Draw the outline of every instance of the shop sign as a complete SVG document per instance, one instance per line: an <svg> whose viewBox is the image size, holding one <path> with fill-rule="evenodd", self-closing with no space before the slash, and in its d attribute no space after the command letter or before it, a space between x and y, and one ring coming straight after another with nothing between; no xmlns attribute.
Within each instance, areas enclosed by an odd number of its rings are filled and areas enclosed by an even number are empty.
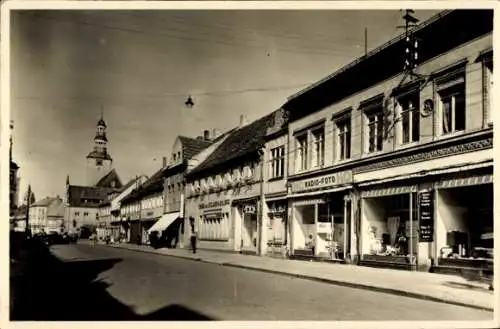
<svg viewBox="0 0 500 329"><path fill-rule="evenodd" d="M249 214L255 214L256 212L256 206L254 205L245 205L243 208L244 213Z"/></svg>
<svg viewBox="0 0 500 329"><path fill-rule="evenodd" d="M434 222L433 191L429 190L425 191L420 191L419 194L419 231L419 242L433 242L434 230Z"/></svg>
<svg viewBox="0 0 500 329"><path fill-rule="evenodd" d="M322 222L318 222L317 225L317 233L330 233L332 232L332 228L331 223Z"/></svg>
<svg viewBox="0 0 500 329"><path fill-rule="evenodd" d="M285 205L281 204L275 205L277 204L273 204L270 208L269 206L269 213L282 213L286 212L287 207Z"/></svg>
<svg viewBox="0 0 500 329"><path fill-rule="evenodd" d="M312 190L322 188L333 187L339 185L352 183L353 179L352 170L348 170L342 172L321 176L314 178L307 179L294 182L291 183L292 192L298 192Z"/></svg>
<svg viewBox="0 0 500 329"><path fill-rule="evenodd" d="M230 204L230 200L221 200L219 201L214 201L206 203L200 203L199 205L199 209L203 209L212 208L222 207Z"/></svg>

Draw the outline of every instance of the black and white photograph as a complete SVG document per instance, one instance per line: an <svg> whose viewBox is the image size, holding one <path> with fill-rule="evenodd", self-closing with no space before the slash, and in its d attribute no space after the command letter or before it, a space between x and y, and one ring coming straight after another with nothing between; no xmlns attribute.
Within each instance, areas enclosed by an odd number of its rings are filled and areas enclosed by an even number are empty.
<svg viewBox="0 0 500 329"><path fill-rule="evenodd" d="M2 164L10 162L10 184L2 183L2 203L9 188L9 234L2 239L9 251L8 290L1 306L9 323L52 321L278 321L337 321L374 328L393 321L423 322L420 328L449 323L449 327L493 328L499 286L494 277L494 240L493 127L498 103L494 98L494 3L474 7L387 1L376 6L367 1L309 5L305 2L189 2L81 1L41 2L7 1L2 6Z"/></svg>

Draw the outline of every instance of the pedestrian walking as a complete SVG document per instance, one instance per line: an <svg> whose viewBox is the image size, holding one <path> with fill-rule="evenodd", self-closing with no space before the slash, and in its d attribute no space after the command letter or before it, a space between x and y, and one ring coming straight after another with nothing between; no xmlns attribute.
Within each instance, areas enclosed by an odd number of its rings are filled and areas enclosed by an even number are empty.
<svg viewBox="0 0 500 329"><path fill-rule="evenodd" d="M93 233L92 233L89 238L91 246L94 246L95 244L95 242L97 238L95 234Z"/></svg>

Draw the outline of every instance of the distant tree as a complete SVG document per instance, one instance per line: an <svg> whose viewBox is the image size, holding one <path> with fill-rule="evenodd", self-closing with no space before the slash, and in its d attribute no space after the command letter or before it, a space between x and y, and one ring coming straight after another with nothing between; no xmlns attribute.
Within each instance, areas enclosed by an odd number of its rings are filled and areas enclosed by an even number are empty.
<svg viewBox="0 0 500 329"><path fill-rule="evenodd" d="M24 201L27 205L29 203L31 206L31 204L35 203L36 200L34 192L32 191L30 186L29 185L27 192L26 192L24 197ZM28 199L29 201L28 203Z"/></svg>

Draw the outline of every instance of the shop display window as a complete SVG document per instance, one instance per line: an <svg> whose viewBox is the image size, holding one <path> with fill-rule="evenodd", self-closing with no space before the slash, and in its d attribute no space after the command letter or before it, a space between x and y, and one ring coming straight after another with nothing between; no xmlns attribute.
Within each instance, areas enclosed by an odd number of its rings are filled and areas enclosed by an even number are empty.
<svg viewBox="0 0 500 329"><path fill-rule="evenodd" d="M410 254L416 254L418 247L418 228L416 194L412 192L413 204L413 221L410 223L410 194L405 194L369 199L365 204L366 210L369 217L367 218L368 230L367 234L369 250L364 252L372 255L395 256L407 256ZM411 245L413 250L409 249Z"/></svg>
<svg viewBox="0 0 500 329"><path fill-rule="evenodd" d="M493 259L493 253L493 184L445 189L439 191L439 206L440 222L442 229L437 233L440 237L440 245L438 245L439 257L447 259Z"/></svg>

